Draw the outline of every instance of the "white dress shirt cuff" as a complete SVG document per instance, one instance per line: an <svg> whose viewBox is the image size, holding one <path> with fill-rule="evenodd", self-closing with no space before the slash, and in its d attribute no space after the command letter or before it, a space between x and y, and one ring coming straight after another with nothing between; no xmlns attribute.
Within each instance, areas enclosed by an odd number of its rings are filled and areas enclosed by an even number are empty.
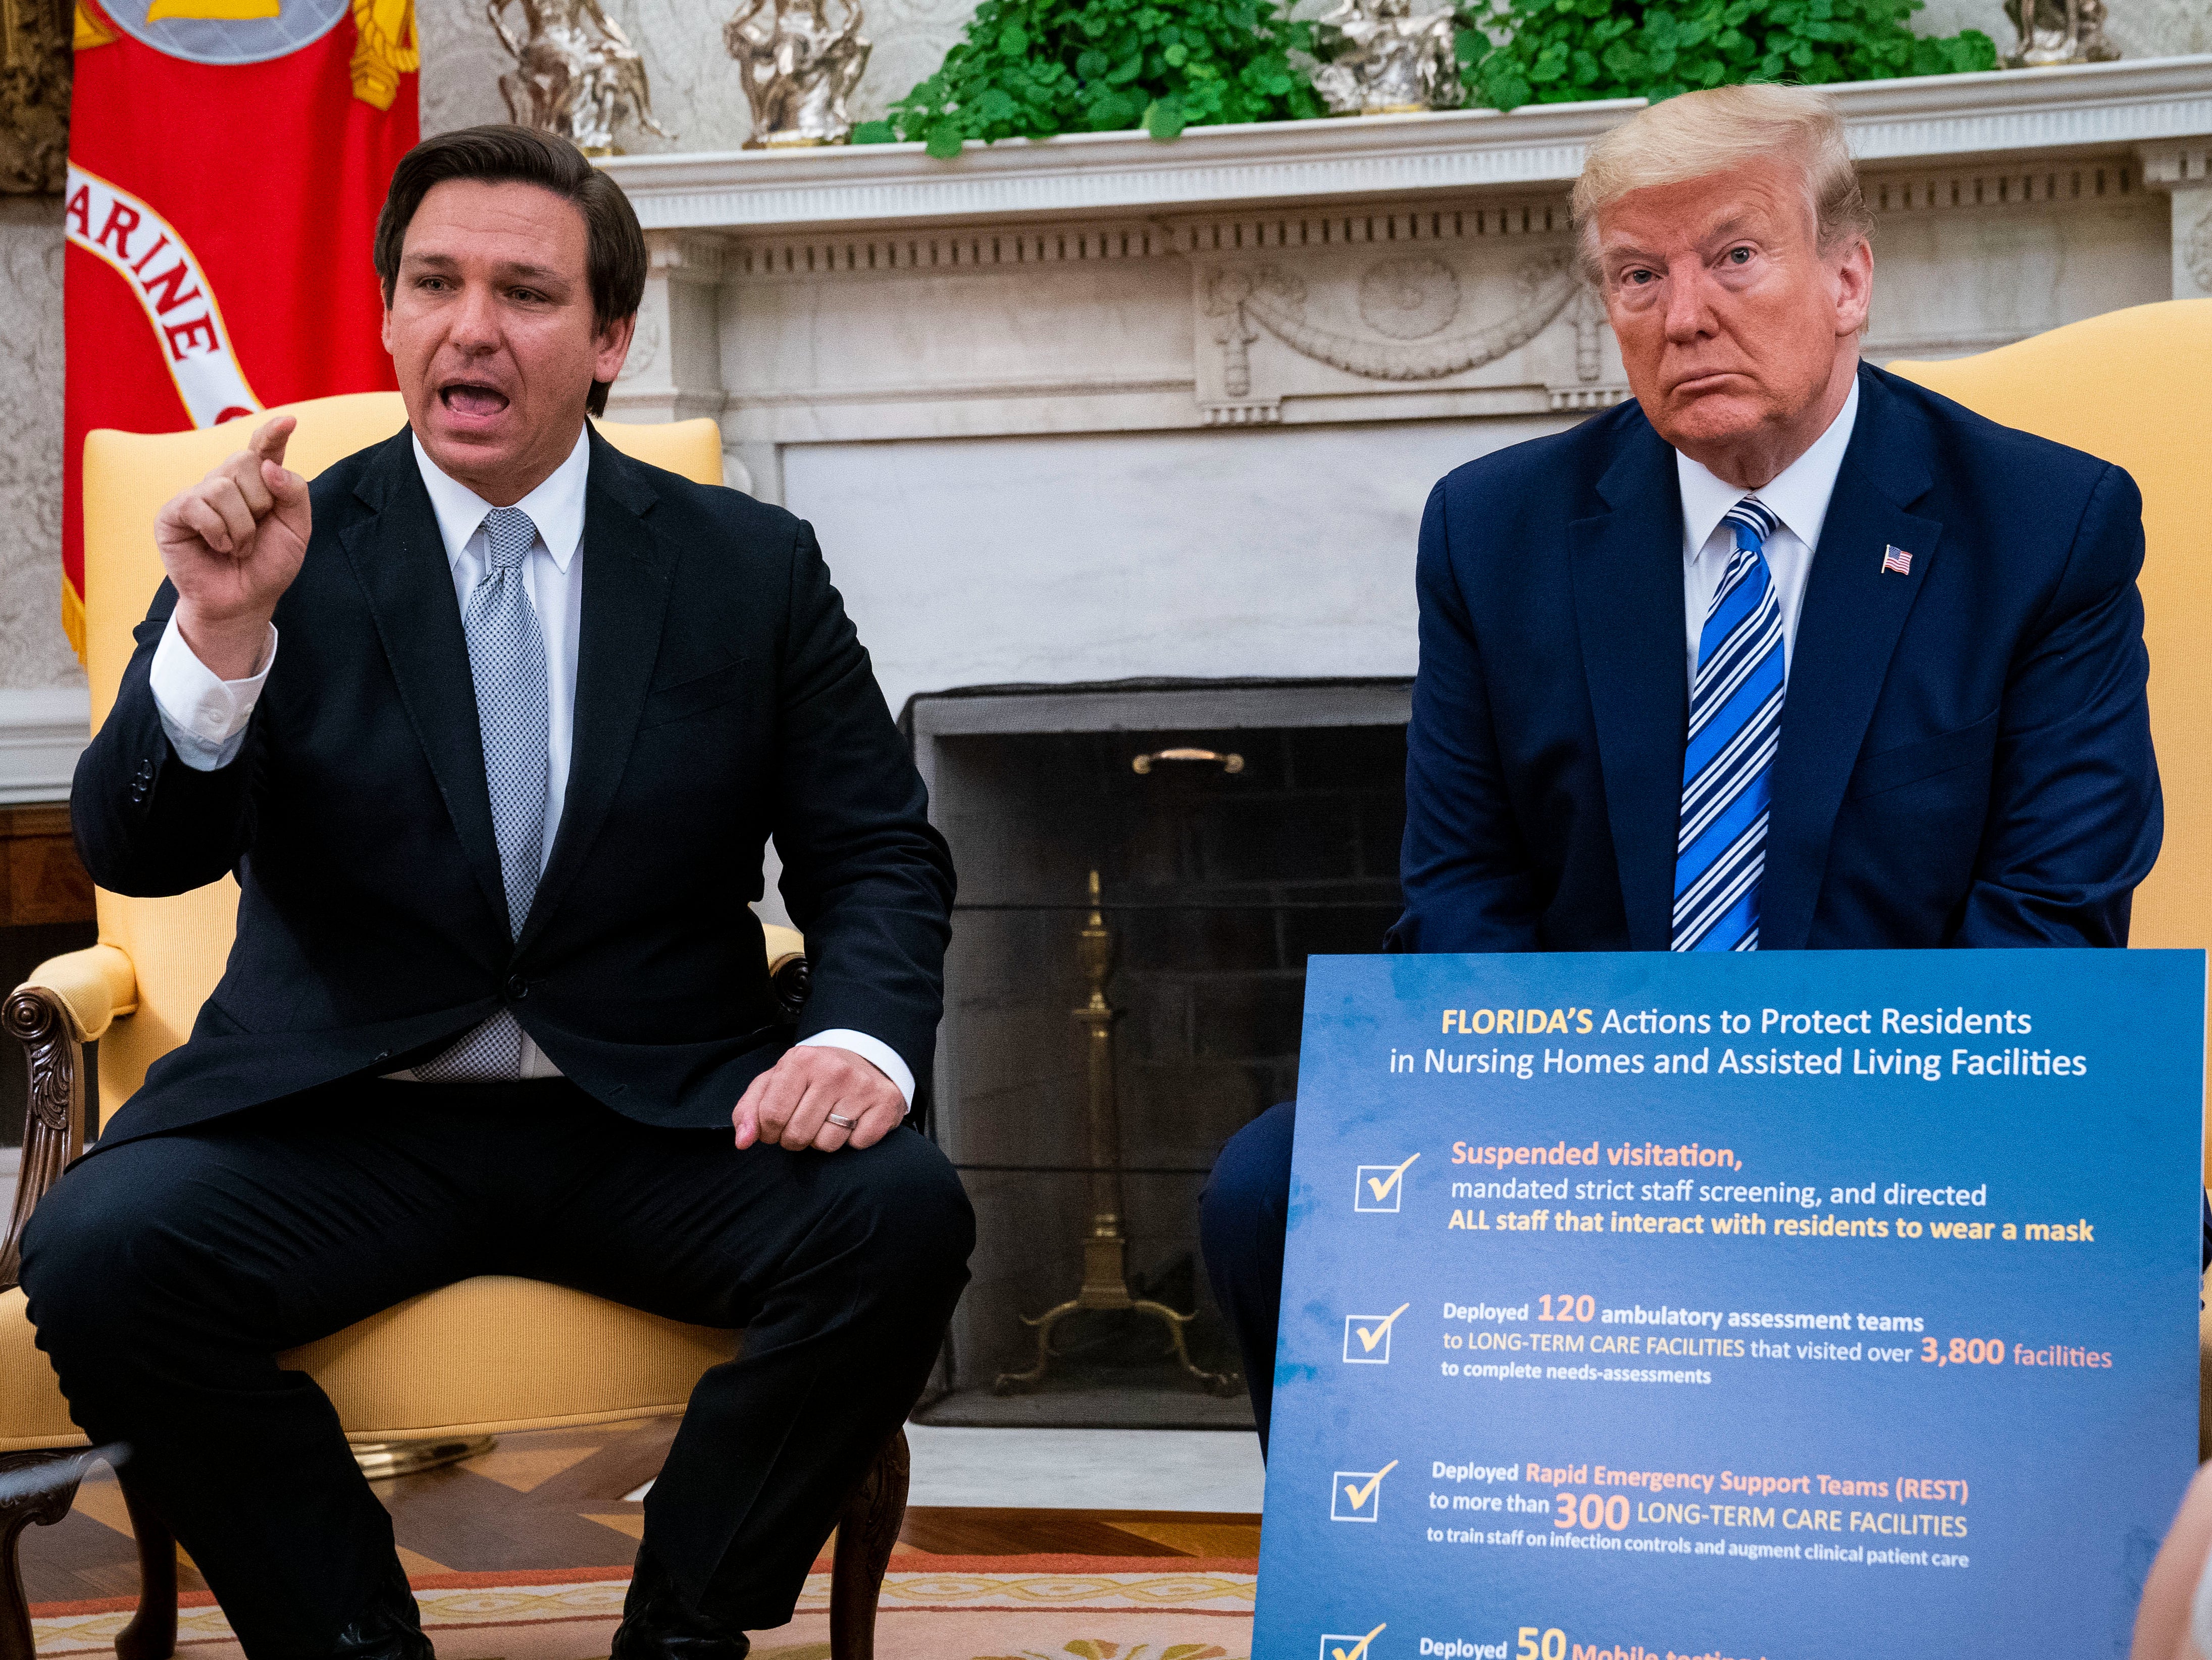
<svg viewBox="0 0 2212 1660"><path fill-rule="evenodd" d="M909 1110L913 1104L915 1085L910 1067L890 1046L866 1034L849 1029L830 1029L799 1041L794 1047L836 1047L854 1054L875 1066L897 1087Z"/></svg>
<svg viewBox="0 0 2212 1660"><path fill-rule="evenodd" d="M149 669L149 684L164 730L181 761L194 770L214 771L230 764L243 745L245 732L276 655L278 631L269 624L267 642L257 671L246 679L225 682L204 666L187 645L172 616L159 642Z"/></svg>

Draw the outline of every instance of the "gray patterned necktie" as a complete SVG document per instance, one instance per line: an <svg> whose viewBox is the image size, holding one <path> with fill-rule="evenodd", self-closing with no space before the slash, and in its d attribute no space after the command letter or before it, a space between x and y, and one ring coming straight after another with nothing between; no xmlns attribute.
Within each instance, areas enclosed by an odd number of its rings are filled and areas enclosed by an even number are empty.
<svg viewBox="0 0 2212 1660"><path fill-rule="evenodd" d="M547 660L542 630L525 585L524 562L537 539L537 526L520 508L493 508L483 520L488 568L466 604L464 622L480 726L485 773L511 933L519 936L540 878L550 780L550 699ZM502 1010L416 1070L418 1078L437 1081L512 1079L520 1073L523 1032L511 1012Z"/></svg>

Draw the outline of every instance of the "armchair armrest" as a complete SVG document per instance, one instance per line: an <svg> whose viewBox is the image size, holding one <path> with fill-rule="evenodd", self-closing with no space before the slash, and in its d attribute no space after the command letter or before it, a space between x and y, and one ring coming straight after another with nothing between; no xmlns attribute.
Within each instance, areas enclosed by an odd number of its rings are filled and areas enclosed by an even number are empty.
<svg viewBox="0 0 2212 1660"><path fill-rule="evenodd" d="M67 1012L82 1042L97 1041L114 1018L134 1012L137 1003L135 969L127 953L114 946L101 944L52 958L38 966L17 993L38 990L51 993Z"/></svg>
<svg viewBox="0 0 2212 1660"><path fill-rule="evenodd" d="M39 1201L83 1148L87 1087L83 1044L103 1035L116 1017L134 1012L137 1002L135 971L127 954L112 946L100 945L48 960L0 1006L0 1025L24 1045L28 1072L27 1106L15 1193L4 1237L0 1237L0 1288L13 1286L19 1280L21 1235Z"/></svg>
<svg viewBox="0 0 2212 1660"><path fill-rule="evenodd" d="M776 1000L780 1020L786 1025L795 1024L811 991L811 971L805 951L805 939L798 931L774 924L763 923L769 977Z"/></svg>
<svg viewBox="0 0 2212 1660"><path fill-rule="evenodd" d="M803 936L796 930L764 921L762 925L769 968L771 976L789 960L804 954L805 944Z"/></svg>

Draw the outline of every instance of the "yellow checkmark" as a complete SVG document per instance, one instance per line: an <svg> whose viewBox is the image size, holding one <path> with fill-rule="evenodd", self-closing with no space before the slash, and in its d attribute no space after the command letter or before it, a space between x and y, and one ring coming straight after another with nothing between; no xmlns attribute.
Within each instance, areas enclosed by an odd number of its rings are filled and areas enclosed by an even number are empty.
<svg viewBox="0 0 2212 1660"><path fill-rule="evenodd" d="M1371 1329L1356 1326L1354 1329L1366 1352L1371 1352L1387 1334L1395 1319L1411 1305L1406 1302Z"/></svg>
<svg viewBox="0 0 2212 1660"><path fill-rule="evenodd" d="M1383 1179L1366 1178L1376 1202L1382 1201L1398 1183L1404 1172L1420 1155L1417 1152L1392 1170L1388 1177Z"/></svg>
<svg viewBox="0 0 2212 1660"><path fill-rule="evenodd" d="M1332 1651L1333 1660L1359 1660L1375 1637L1387 1627L1387 1622L1383 1625L1378 1625L1348 1651L1340 1646Z"/></svg>
<svg viewBox="0 0 2212 1660"><path fill-rule="evenodd" d="M1344 1490L1354 1510L1362 1509L1382 1480L1395 1468L1399 1461L1395 1460L1370 1477L1364 1487L1356 1487L1347 1482Z"/></svg>

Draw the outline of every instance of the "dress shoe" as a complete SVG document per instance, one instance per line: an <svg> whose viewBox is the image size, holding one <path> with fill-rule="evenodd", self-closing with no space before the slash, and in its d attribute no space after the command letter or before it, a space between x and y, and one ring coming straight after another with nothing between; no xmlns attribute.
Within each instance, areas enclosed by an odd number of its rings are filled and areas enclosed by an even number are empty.
<svg viewBox="0 0 2212 1660"><path fill-rule="evenodd" d="M744 1660L750 1650L748 1637L686 1607L676 1586L647 1548L640 1548L621 1624L613 1639L611 1660Z"/></svg>
<svg viewBox="0 0 2212 1660"><path fill-rule="evenodd" d="M418 1608L404 1574L395 1560L368 1608L340 1631L329 1652L329 1660L434 1660L433 1645L421 1630Z"/></svg>

